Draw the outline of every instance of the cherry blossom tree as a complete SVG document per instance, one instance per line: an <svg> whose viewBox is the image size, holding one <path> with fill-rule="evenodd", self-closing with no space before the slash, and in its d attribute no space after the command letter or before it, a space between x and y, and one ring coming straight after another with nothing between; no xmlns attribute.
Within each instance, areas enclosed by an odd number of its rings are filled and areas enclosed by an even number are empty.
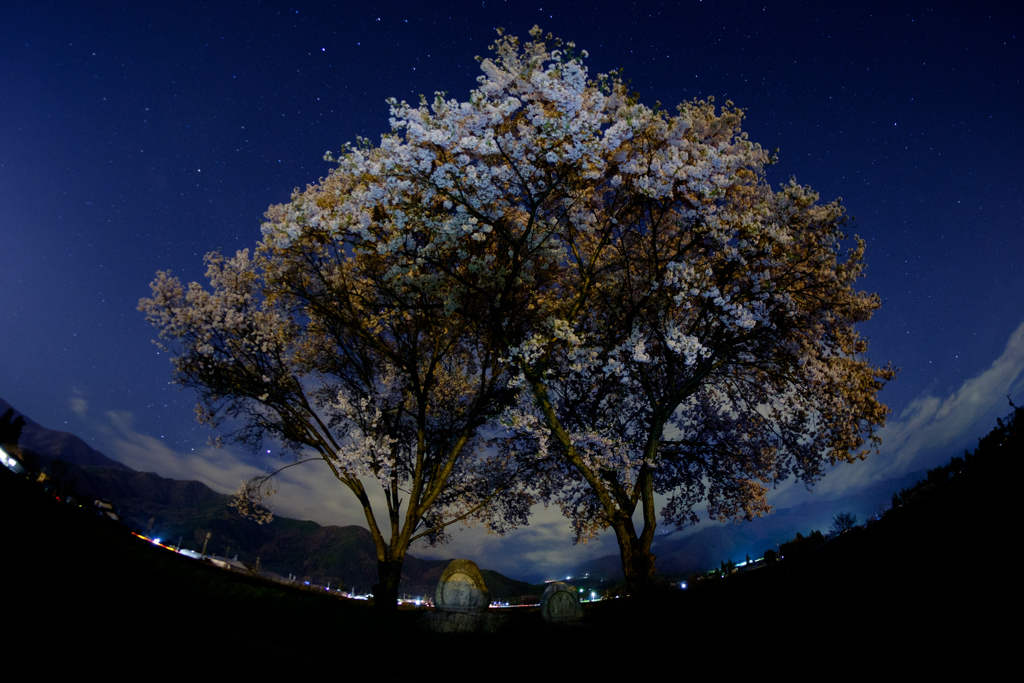
<svg viewBox="0 0 1024 683"><path fill-rule="evenodd" d="M394 265L371 248L312 230L283 246L274 239L295 217L291 205L268 211L267 238L251 259L245 250L228 259L215 253L207 257L210 290L192 282L187 288L167 273L159 273L151 297L139 303L164 340L174 343L175 381L199 392L199 421L237 428L228 437L256 449L269 437L296 454L292 465L322 459L336 478L358 498L377 549L379 582L374 591L377 607L395 609L402 564L410 544L422 538L431 543L444 542L446 526L473 517L498 532L525 521L531 500L512 486L518 481L512 465L498 456L480 453L479 429L515 395L508 385L506 363L498 358L493 342L469 319L444 314L444 305L421 292L395 285L386 275ZM270 521L262 500L271 493L274 473L243 483L235 502L240 512L261 522ZM296 194L295 203L314 202L332 189L331 183ZM367 490L377 484L384 495L384 509L377 509Z"/></svg>
<svg viewBox="0 0 1024 683"><path fill-rule="evenodd" d="M866 343L853 329L878 307L879 299L853 288L863 269L863 243L856 239L844 255L846 217L838 201L821 205L815 192L793 182L773 192L763 174L772 157L741 132L742 113L730 104L717 110L712 101L683 103L675 116L643 105L613 73L588 80L584 53L533 30L531 43L502 35L467 103L436 97L417 106L392 100L392 132L376 147L348 148L334 176L350 182L334 203L306 204L301 222L288 223L279 240L299 239L312 224L330 234L354 234L400 262L389 277L445 301L445 310L481 323L488 338L499 339L516 371L510 385L525 389L502 417L509 434L498 449L507 457L537 456L547 469L543 495L553 496L572 521L579 541L611 526L617 537L627 580L638 594L651 585L655 558L649 551L658 519L655 494L667 496L662 515L674 525L698 521L694 507L705 500L712 518L749 518L768 512L767 488L793 475L810 485L823 475L826 465L865 457L887 412L876 394L895 371L866 361Z"/></svg>
<svg viewBox="0 0 1024 683"><path fill-rule="evenodd" d="M706 503L710 517L748 519L768 512L767 489L793 475L811 486L829 465L865 458L888 411L876 396L895 371L869 363L866 343L854 329L880 305L877 297L854 289L863 269L863 242L846 238L847 220L839 201L821 205L814 191L794 182L772 191L763 172L773 158L741 132L742 112L729 103L718 109L711 100L682 103L675 114L643 105L614 73L589 79L582 52L534 29L527 44L502 35L483 64L478 87L464 103L438 96L417 106L391 100L391 131L377 147L365 142L344 150L333 173L274 216L266 243L283 252L320 243L349 244L382 259L371 280L398 296L434 302L436 314L467 340L476 335L482 346L468 355L505 365L488 375L511 391L500 404L504 437L494 441L497 461L536 467L538 496L559 504L583 542L609 526L617 537L625 575L635 594L649 591L655 567L651 546L658 520L656 494L667 498L660 514L674 526L698 521L697 506Z"/></svg>

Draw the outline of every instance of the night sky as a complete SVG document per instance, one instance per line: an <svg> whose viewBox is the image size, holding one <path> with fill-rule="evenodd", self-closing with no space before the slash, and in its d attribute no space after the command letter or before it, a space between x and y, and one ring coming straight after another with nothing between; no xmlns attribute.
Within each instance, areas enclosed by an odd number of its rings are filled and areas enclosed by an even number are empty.
<svg viewBox="0 0 1024 683"><path fill-rule="evenodd" d="M205 445L212 433L193 421L194 395L170 384L170 360L151 343L155 333L135 307L159 269L189 280L203 279L203 254L254 247L264 210L329 172L324 152L388 132L386 97L415 101L438 90L465 101L499 27L523 38L534 24L588 51L591 75L619 68L647 105L713 97L720 104L730 99L748 112L744 128L754 142L779 151L779 163L768 171L773 186L793 178L816 189L824 202L840 196L867 244L865 290L878 292L885 304L863 328L872 361L902 368L881 398L892 409L880 456L835 470L810 494L788 487L774 497L780 507L813 497L839 496L875 480L936 465L968 447L1010 409L1006 396L1024 404L1024 167L1020 162L1024 121L1022 11L1008 3L883 3L713 2L504 2L352 4L255 2L179 3L49 3L6 0L0 11L0 396L43 426L77 433L102 452L137 469L204 482L223 492L278 460L233 448L215 452ZM519 578L543 578L589 557L617 552L611 533L585 547L572 547L570 526L554 511L539 510L531 526L504 539L463 531L449 548L413 554L466 557ZM328 524L364 524L354 498L321 467L298 473L281 486L275 511Z"/></svg>

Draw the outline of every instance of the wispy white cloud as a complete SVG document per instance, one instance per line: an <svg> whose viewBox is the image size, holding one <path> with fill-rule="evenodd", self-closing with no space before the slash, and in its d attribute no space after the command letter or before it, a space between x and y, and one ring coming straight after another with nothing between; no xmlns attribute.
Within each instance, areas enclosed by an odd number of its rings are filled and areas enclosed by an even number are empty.
<svg viewBox="0 0 1024 683"><path fill-rule="evenodd" d="M218 492L225 493L235 490L242 479L251 477L261 473L258 469L240 459L231 451L205 448L192 452L180 453L171 448L162 440L136 431L133 426L133 415L127 411L106 411L104 415L104 422L97 427L109 434L110 455L126 465L140 471L153 472L165 477L186 480L199 480Z"/></svg>
<svg viewBox="0 0 1024 683"><path fill-rule="evenodd" d="M72 411L81 418L85 418L87 413L88 407L87 401L83 398L75 396L70 399L70 407Z"/></svg>
<svg viewBox="0 0 1024 683"><path fill-rule="evenodd" d="M210 447L181 452L172 448L165 441L135 430L133 415L128 411L106 411L99 418L89 414L87 400L78 397L71 399L71 408L94 431L102 436L103 446L109 456L138 471L153 472L167 478L200 481L219 493L232 494L242 481L273 471L290 462L268 454L252 454L229 447L218 449ZM311 462L284 470L274 487L279 491L269 502L276 514L299 519L310 519L322 524L350 525L355 524L366 526L365 516L358 502L322 462ZM383 506L382 498L377 504Z"/></svg>
<svg viewBox="0 0 1024 683"><path fill-rule="evenodd" d="M889 419L879 433L882 439L880 454L869 456L865 462L837 465L815 488L817 494L836 495L861 488L875 481L902 476L911 471L933 467L957 454L957 449L967 446L994 426L994 418L1010 411L1006 397L1024 390L1024 322L1010 337L1002 354L983 372L967 381L956 391L944 398L925 393L912 400L896 419ZM800 487L790 487L772 498L775 505L789 505L799 498L803 501Z"/></svg>
<svg viewBox="0 0 1024 683"><path fill-rule="evenodd" d="M943 400L926 394L911 402L898 419L887 425L882 434L886 450L894 456L887 466L880 469L874 478L899 475L913 467L916 459L932 450L952 445L979 435L974 433L981 419L991 419L992 412L1005 413L1009 411L1006 397L1024 388L1024 322L1011 336L1004 351L986 371L964 383L962 387Z"/></svg>

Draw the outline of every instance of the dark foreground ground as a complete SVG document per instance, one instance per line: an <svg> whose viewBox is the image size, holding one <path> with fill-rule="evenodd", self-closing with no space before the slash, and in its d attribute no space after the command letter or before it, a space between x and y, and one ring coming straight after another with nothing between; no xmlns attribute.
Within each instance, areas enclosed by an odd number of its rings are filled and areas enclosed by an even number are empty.
<svg viewBox="0 0 1024 683"><path fill-rule="evenodd" d="M1018 458L1011 459L1002 475L962 481L941 495L895 511L866 529L857 530L794 559L725 579L699 582L687 591L667 590L646 609L625 599L587 605L583 623L570 628L545 625L536 610L513 612L501 634L442 636L420 629L418 612L404 611L385 619L365 605L291 589L203 565L136 539L121 527L55 502L27 481L0 470L0 509L5 530L2 556L5 643L9 661L25 660L52 672L198 672L257 673L272 680L280 676L410 680L516 673L545 679L555 671L649 679L676 678L703 672L727 677L854 667L879 673L969 666L978 675L992 670L1016 652L1018 596L1016 549L1019 545Z"/></svg>

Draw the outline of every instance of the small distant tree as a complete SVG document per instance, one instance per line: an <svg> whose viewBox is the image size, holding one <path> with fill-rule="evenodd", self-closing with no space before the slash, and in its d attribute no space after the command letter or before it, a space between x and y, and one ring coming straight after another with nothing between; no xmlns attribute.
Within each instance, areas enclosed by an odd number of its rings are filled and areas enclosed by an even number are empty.
<svg viewBox="0 0 1024 683"><path fill-rule="evenodd" d="M833 535L837 536L850 530L857 526L857 518L855 514L848 512L843 512L838 514L833 518L830 530Z"/></svg>

